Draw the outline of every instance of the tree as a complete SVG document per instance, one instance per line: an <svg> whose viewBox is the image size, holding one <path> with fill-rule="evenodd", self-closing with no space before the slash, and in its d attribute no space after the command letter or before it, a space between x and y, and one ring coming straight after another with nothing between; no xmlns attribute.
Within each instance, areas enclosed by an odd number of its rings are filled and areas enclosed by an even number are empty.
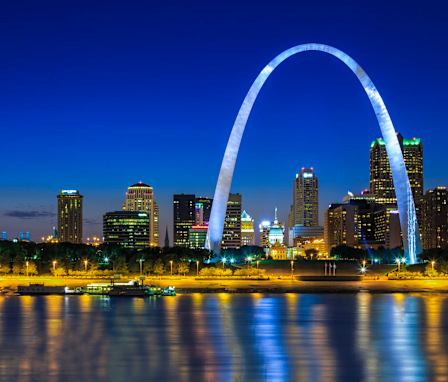
<svg viewBox="0 0 448 382"><path fill-rule="evenodd" d="M155 264L153 270L154 274L160 276L165 272L164 265L161 259L158 259Z"/></svg>
<svg viewBox="0 0 448 382"><path fill-rule="evenodd" d="M128 267L127 265L125 256L119 256L116 260L114 266L115 264L115 271L118 273L124 274L128 273Z"/></svg>
<svg viewBox="0 0 448 382"><path fill-rule="evenodd" d="M179 274L183 274L185 276L186 273L189 272L190 268L190 264L187 262L180 262L178 265L178 272Z"/></svg>
<svg viewBox="0 0 448 382"><path fill-rule="evenodd" d="M22 257L18 254L14 259L13 264L13 273L16 274L20 274L22 269L23 261Z"/></svg>
<svg viewBox="0 0 448 382"><path fill-rule="evenodd" d="M146 260L143 265L143 273L145 274L149 274L153 271L154 267L154 265L152 261L150 260Z"/></svg>
<svg viewBox="0 0 448 382"><path fill-rule="evenodd" d="M312 260L314 258L316 259L319 253L317 249L313 248L310 248L305 250L306 258Z"/></svg>
<svg viewBox="0 0 448 382"><path fill-rule="evenodd" d="M6 274L11 272L11 263L9 255L3 252L1 256L0 262L0 266L1 272Z"/></svg>
<svg viewBox="0 0 448 382"><path fill-rule="evenodd" d="M35 263L32 261L27 261L23 264L22 268L21 273L25 275L37 275L38 273L37 267ZM28 262L28 266L26 265Z"/></svg>

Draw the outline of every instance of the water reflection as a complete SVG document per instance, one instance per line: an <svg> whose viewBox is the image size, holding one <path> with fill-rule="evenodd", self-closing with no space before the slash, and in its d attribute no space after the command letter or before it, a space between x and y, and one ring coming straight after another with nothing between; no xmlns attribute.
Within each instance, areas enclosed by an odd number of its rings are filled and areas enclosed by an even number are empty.
<svg viewBox="0 0 448 382"><path fill-rule="evenodd" d="M0 381L120 381L137 379L168 381L392 381L447 381L448 377L447 304L446 295L375 295L361 293L350 295L266 295L196 294L162 298L108 298L88 296L0 297Z"/></svg>

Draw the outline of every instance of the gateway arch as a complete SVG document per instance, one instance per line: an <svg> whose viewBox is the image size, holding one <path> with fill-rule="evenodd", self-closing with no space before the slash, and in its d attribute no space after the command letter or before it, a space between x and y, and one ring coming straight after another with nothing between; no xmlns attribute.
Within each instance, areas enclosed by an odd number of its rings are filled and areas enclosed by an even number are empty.
<svg viewBox="0 0 448 382"><path fill-rule="evenodd" d="M408 262L412 264L416 262L416 257L421 251L421 244L413 197L400 145L389 114L379 93L373 83L365 72L353 59L343 52L333 47L324 44L310 43L295 46L283 52L273 59L261 72L253 83L242 104L235 121L224 155L214 196L206 242L206 248L219 253L222 239L227 203L237 156L245 127L252 108L260 90L269 76L278 65L288 58L296 54L307 51L318 51L328 53L344 62L357 77L368 96L377 118L385 144L390 164L396 194L405 253Z"/></svg>

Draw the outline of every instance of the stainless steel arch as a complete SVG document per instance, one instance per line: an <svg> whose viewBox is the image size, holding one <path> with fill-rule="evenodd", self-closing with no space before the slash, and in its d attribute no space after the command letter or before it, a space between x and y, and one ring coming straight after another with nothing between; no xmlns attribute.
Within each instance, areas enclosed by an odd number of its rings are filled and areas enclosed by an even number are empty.
<svg viewBox="0 0 448 382"><path fill-rule="evenodd" d="M207 248L219 253L222 237L227 203L236 160L245 126L254 103L261 88L274 69L285 60L295 54L306 51L319 51L331 54L346 64L357 77L368 96L378 120L389 158L395 188L406 257L410 263L415 263L417 254L421 252L421 244L414 202L406 170L402 153L397 136L388 112L378 92L373 83L365 72L353 59L343 52L333 47L324 44L310 43L296 46L284 51L276 57L263 69L254 82L246 96L235 121L225 152L214 196L206 243Z"/></svg>

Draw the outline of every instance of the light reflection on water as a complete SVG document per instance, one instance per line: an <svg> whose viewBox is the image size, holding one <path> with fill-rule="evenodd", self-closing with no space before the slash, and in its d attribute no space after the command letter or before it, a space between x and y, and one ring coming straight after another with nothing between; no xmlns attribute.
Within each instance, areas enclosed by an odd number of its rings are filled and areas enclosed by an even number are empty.
<svg viewBox="0 0 448 382"><path fill-rule="evenodd" d="M273 295L194 294L162 298L106 298L94 296L0 297L0 381L122 381L139 380L172 381L443 381L448 381L448 324L447 307L448 299L445 295L367 294L295 294Z"/></svg>

